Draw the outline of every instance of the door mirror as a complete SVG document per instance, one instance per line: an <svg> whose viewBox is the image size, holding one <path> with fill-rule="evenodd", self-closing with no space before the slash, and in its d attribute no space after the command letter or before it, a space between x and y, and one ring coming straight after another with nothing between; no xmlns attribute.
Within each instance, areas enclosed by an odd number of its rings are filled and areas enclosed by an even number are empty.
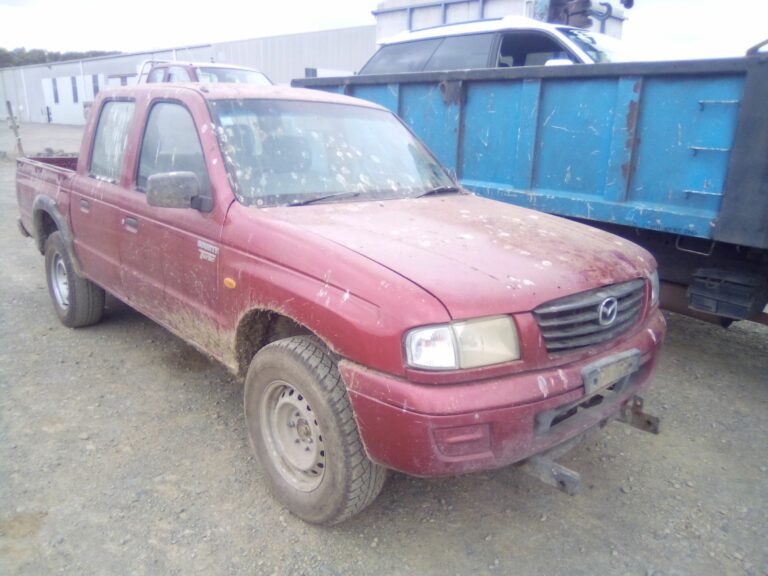
<svg viewBox="0 0 768 576"><path fill-rule="evenodd" d="M546 61L544 66L562 66L573 65L574 63L573 61L567 58L554 58Z"/></svg>
<svg viewBox="0 0 768 576"><path fill-rule="evenodd" d="M148 204L155 207L174 208L187 208L194 207L195 201L199 196L199 183L196 175L192 172L180 171L154 174L148 177L146 195Z"/></svg>

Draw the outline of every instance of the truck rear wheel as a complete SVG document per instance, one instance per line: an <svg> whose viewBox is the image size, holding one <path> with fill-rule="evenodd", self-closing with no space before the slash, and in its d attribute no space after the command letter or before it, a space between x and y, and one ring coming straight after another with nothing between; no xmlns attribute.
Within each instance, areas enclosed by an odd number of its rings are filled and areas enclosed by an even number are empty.
<svg viewBox="0 0 768 576"><path fill-rule="evenodd" d="M74 328L91 325L99 322L103 314L105 298L105 293L103 289L86 279L79 276L75 273L70 254L60 232L56 231L49 236L45 243L45 262L47 282L53 306L61 322L67 327Z"/></svg>
<svg viewBox="0 0 768 576"><path fill-rule="evenodd" d="M341 379L336 363L324 346L313 337L297 336L274 342L257 353L250 366L246 379L244 402L246 420L250 441L259 460L266 470L271 488L277 499L294 514L310 523L330 525L338 523L363 510L379 495L386 478L386 470L369 460L362 445L344 383Z"/></svg>

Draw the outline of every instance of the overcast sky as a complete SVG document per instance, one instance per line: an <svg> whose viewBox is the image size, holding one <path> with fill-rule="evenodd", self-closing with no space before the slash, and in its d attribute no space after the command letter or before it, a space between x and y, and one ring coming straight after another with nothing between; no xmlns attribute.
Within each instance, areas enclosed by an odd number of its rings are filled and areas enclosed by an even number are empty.
<svg viewBox="0 0 768 576"><path fill-rule="evenodd" d="M371 12L377 5L377 0L217 0L213 3L196 5L186 0L0 0L0 46L9 49L20 47L61 51L74 50L105 50L138 51L368 24L375 23ZM634 52L657 58L711 57L741 55L748 47L768 38L768 3L763 0L635 0L635 7L627 12L628 20L624 28L624 38Z"/></svg>

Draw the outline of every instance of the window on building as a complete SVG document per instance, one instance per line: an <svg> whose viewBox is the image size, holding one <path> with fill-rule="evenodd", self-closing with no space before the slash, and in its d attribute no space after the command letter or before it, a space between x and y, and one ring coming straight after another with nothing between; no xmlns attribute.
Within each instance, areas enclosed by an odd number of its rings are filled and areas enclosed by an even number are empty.
<svg viewBox="0 0 768 576"><path fill-rule="evenodd" d="M51 78L53 96L54 102L55 104L59 104L59 96L57 84L57 79L55 78Z"/></svg>
<svg viewBox="0 0 768 576"><path fill-rule="evenodd" d="M134 110L134 103L127 101L110 101L105 103L100 112L91 158L89 174L94 177L112 182L118 182L121 172L123 157L127 141L128 133Z"/></svg>
<svg viewBox="0 0 768 576"><path fill-rule="evenodd" d="M78 93L77 80L75 76L72 76L71 79L72 93L73 103L78 103Z"/></svg>
<svg viewBox="0 0 768 576"><path fill-rule="evenodd" d="M98 95L99 91L99 78L98 74L94 74L93 76L92 74L92 80L93 94L94 98Z"/></svg>
<svg viewBox="0 0 768 576"><path fill-rule="evenodd" d="M154 174L181 171L193 172L197 177L201 196L210 197L210 184L202 149L194 122L188 110L180 104L164 102L153 105L146 127L141 149L137 179L137 189L146 190L148 177Z"/></svg>
<svg viewBox="0 0 768 576"><path fill-rule="evenodd" d="M127 77L125 76L121 76L120 79L120 85L123 86L127 86Z"/></svg>

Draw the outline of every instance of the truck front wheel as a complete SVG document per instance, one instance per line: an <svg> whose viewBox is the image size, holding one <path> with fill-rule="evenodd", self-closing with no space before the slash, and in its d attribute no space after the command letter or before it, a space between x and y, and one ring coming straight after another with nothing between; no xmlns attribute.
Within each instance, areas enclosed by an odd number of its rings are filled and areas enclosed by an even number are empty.
<svg viewBox="0 0 768 576"><path fill-rule="evenodd" d="M325 347L313 337L297 336L274 342L257 353L250 365L246 379L244 402L246 421L251 444L267 474L271 488L277 499L294 514L310 523L332 525L351 517L373 502L383 487L387 471L369 460L361 442L344 383L340 377L336 363Z"/></svg>
<svg viewBox="0 0 768 576"><path fill-rule="evenodd" d="M70 255L60 231L55 231L45 241L45 262L47 282L50 295L56 313L62 323L67 327L74 328L86 326L97 323L101 318L104 310L105 294L104 290L88 280L77 275L74 269Z"/></svg>

